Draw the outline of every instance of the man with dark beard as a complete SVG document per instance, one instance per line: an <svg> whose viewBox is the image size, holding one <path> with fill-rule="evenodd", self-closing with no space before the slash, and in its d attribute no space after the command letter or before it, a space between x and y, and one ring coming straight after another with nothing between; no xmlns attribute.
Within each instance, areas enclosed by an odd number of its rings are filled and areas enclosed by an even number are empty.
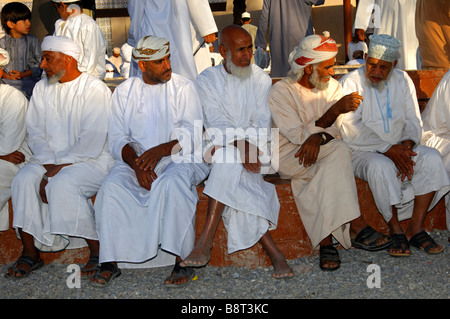
<svg viewBox="0 0 450 319"><path fill-rule="evenodd" d="M345 97L338 82L333 78L334 72L333 67L338 50L334 39L313 35L304 38L290 54L289 61L291 68L288 78L278 82L272 88L269 95L269 104L275 126L280 129L279 165L278 172L281 177L290 179L295 201L301 218L314 249L320 246L320 266L323 271L337 270L340 266L339 254L332 242L332 235L346 249L350 248L352 243L359 248L373 251L386 248L390 240L366 224L360 213L349 148L339 137L339 131L334 124L339 115L356 110L363 99L356 91Z"/></svg>
<svg viewBox="0 0 450 319"><path fill-rule="evenodd" d="M276 228L280 206L274 184L266 182L261 174L262 164L268 160L261 157L269 155L266 148L270 138L270 113L267 103L267 95L271 86L271 79L262 69L251 63L253 51L252 38L246 30L236 25L224 27L219 36L219 51L224 58L224 64L206 69L197 79L197 85L203 108L206 133L209 143L206 148L206 161L211 163L211 171L203 193L209 196L208 214L204 229L194 249L180 265L198 267L206 265L209 261L215 232L222 216L228 234L228 253L248 248L260 242L270 258L274 267L273 278L287 278L295 275L287 263L284 255L279 251L268 230Z"/></svg>

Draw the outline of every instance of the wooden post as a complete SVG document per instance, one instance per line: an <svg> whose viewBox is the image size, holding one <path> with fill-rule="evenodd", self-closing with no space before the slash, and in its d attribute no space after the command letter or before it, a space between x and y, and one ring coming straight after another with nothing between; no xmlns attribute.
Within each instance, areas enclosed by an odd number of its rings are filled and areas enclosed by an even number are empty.
<svg viewBox="0 0 450 319"><path fill-rule="evenodd" d="M352 29L351 8L351 0L343 0L343 6L344 10L343 15L344 13L344 31L345 53L346 61L348 54L347 49L348 45L351 41L352 37Z"/></svg>

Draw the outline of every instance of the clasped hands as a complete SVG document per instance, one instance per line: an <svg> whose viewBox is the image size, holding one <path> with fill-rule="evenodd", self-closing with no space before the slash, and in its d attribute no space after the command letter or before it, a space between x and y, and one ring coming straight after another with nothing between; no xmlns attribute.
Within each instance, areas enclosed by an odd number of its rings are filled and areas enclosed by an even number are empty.
<svg viewBox="0 0 450 319"><path fill-rule="evenodd" d="M411 181L414 170L415 162L411 159L418 154L411 150L414 146L414 142L408 140L400 143L401 144L396 144L392 146L383 154L392 160L398 170L397 176L401 176L402 182L406 178Z"/></svg>

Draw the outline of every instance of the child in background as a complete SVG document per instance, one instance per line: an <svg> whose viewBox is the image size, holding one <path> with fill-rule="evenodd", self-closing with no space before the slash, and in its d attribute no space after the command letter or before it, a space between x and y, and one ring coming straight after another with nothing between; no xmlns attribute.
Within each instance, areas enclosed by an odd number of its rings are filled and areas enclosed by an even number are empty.
<svg viewBox="0 0 450 319"><path fill-rule="evenodd" d="M26 5L18 2L12 2L5 5L1 12L1 24L6 33L4 37L0 39L0 47L6 50L10 56L10 62L6 69L4 67L3 82L12 86L23 92L27 99L30 99L34 86L40 79L42 71L40 67L42 56L41 46L39 40L34 36L29 34L31 26L31 12Z"/></svg>

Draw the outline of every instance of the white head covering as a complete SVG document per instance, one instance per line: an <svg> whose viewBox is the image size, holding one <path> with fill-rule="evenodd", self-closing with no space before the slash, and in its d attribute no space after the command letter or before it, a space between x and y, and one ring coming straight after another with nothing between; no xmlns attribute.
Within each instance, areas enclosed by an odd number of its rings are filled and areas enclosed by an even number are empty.
<svg viewBox="0 0 450 319"><path fill-rule="evenodd" d="M378 59L385 61L392 62L396 61L398 58L398 50L402 43L393 37L386 34L378 34L376 35L372 35L369 37L370 41L368 52L368 56L373 58Z"/></svg>
<svg viewBox="0 0 450 319"><path fill-rule="evenodd" d="M81 49L77 43L71 39L67 37L63 36L46 36L43 40L41 47L42 51L49 51L60 52L64 54L73 57L78 63L81 55Z"/></svg>
<svg viewBox="0 0 450 319"><path fill-rule="evenodd" d="M135 48L133 48L132 55L134 62L145 61L152 61L162 59L170 53L170 47L169 40L165 38L160 38L156 36L150 35L146 36L139 40Z"/></svg>
<svg viewBox="0 0 450 319"><path fill-rule="evenodd" d="M328 38L320 35L310 35L301 40L298 46L290 53L288 61L291 66L292 72L297 73L299 69L300 69L310 64L314 64L322 62L330 59L334 57L338 53L338 49L336 43L332 38Z"/></svg>
<svg viewBox="0 0 450 319"><path fill-rule="evenodd" d="M0 67L3 67L9 64L10 58L9 53L5 50L1 48L0 49Z"/></svg>

